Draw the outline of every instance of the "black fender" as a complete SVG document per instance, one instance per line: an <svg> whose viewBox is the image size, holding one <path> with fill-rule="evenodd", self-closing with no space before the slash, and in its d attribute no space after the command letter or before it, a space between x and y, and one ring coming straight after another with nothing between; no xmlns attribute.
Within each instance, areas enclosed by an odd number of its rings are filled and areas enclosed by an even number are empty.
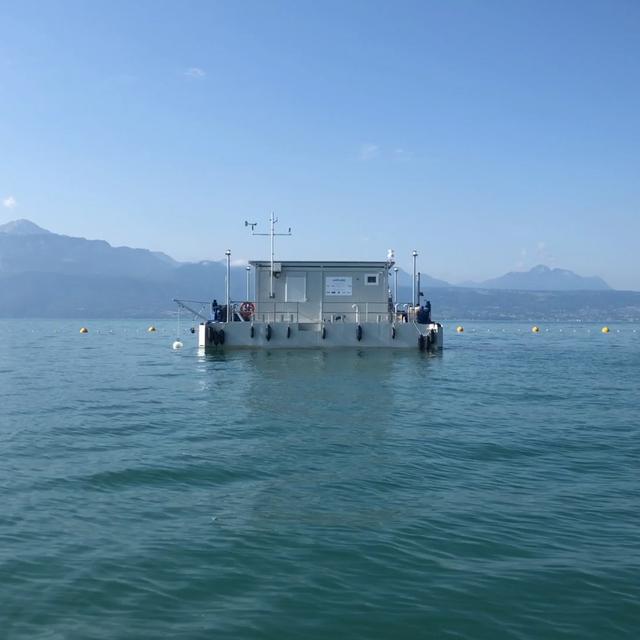
<svg viewBox="0 0 640 640"><path fill-rule="evenodd" d="M426 340L424 335L420 334L419 338L418 339L418 347L420 351L424 351L426 346L427 341Z"/></svg>
<svg viewBox="0 0 640 640"><path fill-rule="evenodd" d="M322 339L324 340L326 337L326 327L322 327L321 336Z"/></svg>
<svg viewBox="0 0 640 640"><path fill-rule="evenodd" d="M213 337L212 335L213 340L213 344L217 346L219 343L219 335L218 331L214 330L213 331Z"/></svg>
<svg viewBox="0 0 640 640"><path fill-rule="evenodd" d="M221 329L218 333L218 340L220 345L224 345L225 341L225 333L223 329Z"/></svg>
<svg viewBox="0 0 640 640"><path fill-rule="evenodd" d="M291 336L291 328L292 327L288 326L286 336L288 340Z"/></svg>
<svg viewBox="0 0 640 640"><path fill-rule="evenodd" d="M266 340L269 342L272 336L272 329L270 324L267 324L266 329Z"/></svg>
<svg viewBox="0 0 640 640"><path fill-rule="evenodd" d="M362 340L363 332L362 327L359 323L357 326L356 333L356 337L358 341L361 341Z"/></svg>
<svg viewBox="0 0 640 640"><path fill-rule="evenodd" d="M395 339L396 337L396 328L397 327L393 326L392 327L391 335L392 339Z"/></svg>
<svg viewBox="0 0 640 640"><path fill-rule="evenodd" d="M250 330L250 337L253 338L254 338L255 332L254 325L251 325Z"/></svg>

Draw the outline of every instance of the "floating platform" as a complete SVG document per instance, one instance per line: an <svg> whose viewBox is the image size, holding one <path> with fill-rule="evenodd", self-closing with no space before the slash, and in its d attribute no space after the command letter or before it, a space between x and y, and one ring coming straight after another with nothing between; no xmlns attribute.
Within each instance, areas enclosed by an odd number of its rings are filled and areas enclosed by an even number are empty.
<svg viewBox="0 0 640 640"><path fill-rule="evenodd" d="M270 232L266 234L254 232L257 223L244 222L254 235L270 236L270 260L250 261L246 269L246 296L244 300L232 300L230 291L231 269L231 249L226 252L225 304L175 300L179 307L191 312L202 321L198 326L198 347L204 349L269 349L396 348L435 352L443 349L443 326L431 319L431 302L421 299L420 274L416 270L417 250L412 252L413 263L412 296L408 303L398 301L398 273L393 250L389 250L385 261L299 261L275 261L274 238L280 235L291 235L291 230L283 234L275 233L276 216L270 216ZM254 295L250 297L252 273ZM199 310L192 308L192 304L201 305ZM389 280L393 272L393 287Z"/></svg>
<svg viewBox="0 0 640 640"><path fill-rule="evenodd" d="M291 323L277 322L273 323L253 322L202 322L198 328L198 347L206 349L292 349L305 348L312 349L357 348L365 349L386 348L415 349L432 352L443 350L443 328L439 323L419 324L411 322L395 323L384 322L348 323Z"/></svg>

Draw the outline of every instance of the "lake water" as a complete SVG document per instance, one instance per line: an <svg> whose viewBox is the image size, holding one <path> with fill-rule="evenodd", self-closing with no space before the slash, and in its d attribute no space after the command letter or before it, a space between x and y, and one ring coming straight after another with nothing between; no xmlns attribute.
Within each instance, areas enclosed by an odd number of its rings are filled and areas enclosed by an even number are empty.
<svg viewBox="0 0 640 640"><path fill-rule="evenodd" d="M17 639L216 638L455 638L459 639L536 638L637 638L640 631L640 326L620 325L604 336L595 325L550 325L534 336L528 324L466 324L463 336L447 325L444 354L432 357L416 352L240 352L200 357L190 333L181 352L171 351L175 325L159 323L157 334L147 334L145 321L91 321L89 335L80 335L78 321L0 321L0 638Z"/></svg>

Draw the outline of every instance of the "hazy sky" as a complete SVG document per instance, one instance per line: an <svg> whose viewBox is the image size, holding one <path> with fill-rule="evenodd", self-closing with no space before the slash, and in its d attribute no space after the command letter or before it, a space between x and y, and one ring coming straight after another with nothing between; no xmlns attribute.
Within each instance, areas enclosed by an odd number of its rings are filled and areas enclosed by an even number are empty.
<svg viewBox="0 0 640 640"><path fill-rule="evenodd" d="M259 221L264 232L271 209L295 235L280 241L280 258L384 259L387 248L394 247L401 265L410 267L410 250L419 249L421 271L452 281L485 278L543 263L602 276L615 287L640 289L640 8L638 0L571 1L507 0L242 2L94 1L0 1L0 222L24 216L53 231L164 251L179 259L220 259L228 246L236 258L267 257L267 243L246 233L243 220Z"/></svg>

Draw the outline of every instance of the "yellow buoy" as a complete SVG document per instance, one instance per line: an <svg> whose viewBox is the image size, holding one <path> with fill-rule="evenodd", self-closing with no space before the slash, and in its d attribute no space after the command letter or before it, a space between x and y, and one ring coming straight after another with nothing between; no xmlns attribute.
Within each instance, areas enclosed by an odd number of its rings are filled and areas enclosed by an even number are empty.
<svg viewBox="0 0 640 640"><path fill-rule="evenodd" d="M80 333L83 334L87 334L88 332L88 328L84 327L83 326L80 330Z"/></svg>
<svg viewBox="0 0 640 640"><path fill-rule="evenodd" d="M156 327L152 325L148 327L148 332L156 332Z"/></svg>
<svg viewBox="0 0 640 640"><path fill-rule="evenodd" d="M464 331L464 330L463 326L459 326L456 328L456 332L459 333L463 333Z"/></svg>
<svg viewBox="0 0 640 640"><path fill-rule="evenodd" d="M610 332L610 330L608 326L604 326L603 328L602 326L601 332L606 334Z"/></svg>
<svg viewBox="0 0 640 640"><path fill-rule="evenodd" d="M538 333L540 332L540 328L537 326L533 326L531 330L532 330L533 333Z"/></svg>

